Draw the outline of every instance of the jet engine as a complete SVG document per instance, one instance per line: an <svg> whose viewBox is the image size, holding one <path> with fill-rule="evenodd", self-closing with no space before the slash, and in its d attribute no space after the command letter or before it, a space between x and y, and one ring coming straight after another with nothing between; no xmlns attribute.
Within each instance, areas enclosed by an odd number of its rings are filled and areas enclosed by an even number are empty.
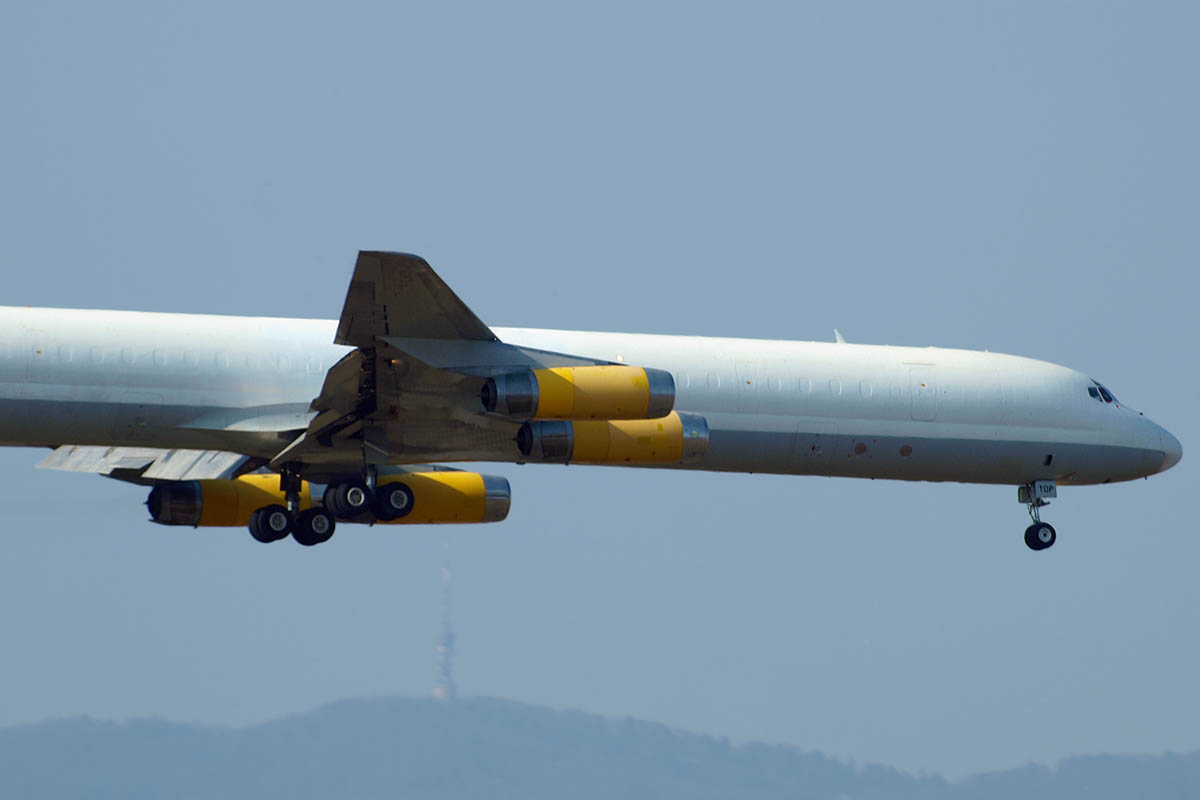
<svg viewBox="0 0 1200 800"><path fill-rule="evenodd" d="M383 475L379 477L375 495L381 502L386 499L389 503L386 516L368 511L360 521L368 522L417 524L494 522L506 519L512 495L506 478L469 472L447 470ZM284 492L280 490L280 477L274 474L251 474L232 479L199 480L162 483L153 487L147 501L152 521L162 524L201 527L227 527L248 525L253 511L266 506L286 504ZM312 508L314 485L303 480L300 492L300 510Z"/></svg>
<svg viewBox="0 0 1200 800"><path fill-rule="evenodd" d="M285 501L284 493L280 488L280 476L273 474L251 474L232 479L196 480L156 484L151 491L147 503L153 521L164 525L187 525L195 527L226 527L247 525L253 510L270 505L283 505ZM300 499L300 510L311 508L311 486L306 481L301 484Z"/></svg>
<svg viewBox="0 0 1200 800"><path fill-rule="evenodd" d="M480 399L486 411L517 419L572 420L650 419L665 417L674 407L675 385L671 373L662 370L627 366L602 365L596 366L553 368L502 374L488 379L481 388Z"/></svg>
<svg viewBox="0 0 1200 800"><path fill-rule="evenodd" d="M699 415L672 412L661 419L638 420L564 421L528 421L518 431L517 444L521 453L526 459L562 463L605 464L609 465L682 463L699 459L707 449L709 434L706 420Z"/></svg>
<svg viewBox="0 0 1200 800"><path fill-rule="evenodd" d="M512 495L506 478L463 471L446 470L442 471L417 472L380 476L375 494L380 505L386 507L386 520L381 511L379 522L387 524L429 524L497 522L507 518Z"/></svg>

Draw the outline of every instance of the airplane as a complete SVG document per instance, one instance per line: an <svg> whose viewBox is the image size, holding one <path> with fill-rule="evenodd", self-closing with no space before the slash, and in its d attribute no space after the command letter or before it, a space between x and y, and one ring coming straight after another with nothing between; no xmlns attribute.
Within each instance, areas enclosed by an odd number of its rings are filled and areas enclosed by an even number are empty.
<svg viewBox="0 0 1200 800"><path fill-rule="evenodd" d="M1031 519L1023 539L1032 551L1053 546L1057 532L1039 514L1060 487L1134 480L1168 470L1182 459L1182 445L1171 433L1117 400L1109 388L1070 368L1018 356L953 349L848 344L839 333L830 343L487 327L422 258L404 253L361 251L338 321L46 308L0 307L0 445L53 448L38 467L99 474L147 486L150 519L167 526L246 526L264 544L290 537L305 547L327 542L339 523L421 524L495 522L507 517L512 493L507 479L439 465L440 461L579 464L1014 485Z"/></svg>

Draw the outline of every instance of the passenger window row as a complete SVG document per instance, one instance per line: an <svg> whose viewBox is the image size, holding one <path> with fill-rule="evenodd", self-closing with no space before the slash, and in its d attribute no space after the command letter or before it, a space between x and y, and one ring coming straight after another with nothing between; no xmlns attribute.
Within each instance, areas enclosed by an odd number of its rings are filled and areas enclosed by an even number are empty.
<svg viewBox="0 0 1200 800"><path fill-rule="evenodd" d="M114 364L120 362L130 366L151 361L156 367L168 367L179 364L193 370L202 365L225 369L232 368L235 364L229 353L222 351L165 351L161 349L148 350L126 347L119 350L92 346L82 355L95 364ZM260 356L255 353L246 353L244 361L245 367L252 370L274 368L282 372L302 371L311 374L324 374L324 358L316 357L294 359L284 354L279 354ZM75 357L74 349L64 345L57 348L57 359L63 363L71 363ZM8 349L5 343L0 343L0 360L8 357ZM33 348L34 355L41 355L44 349L39 346Z"/></svg>

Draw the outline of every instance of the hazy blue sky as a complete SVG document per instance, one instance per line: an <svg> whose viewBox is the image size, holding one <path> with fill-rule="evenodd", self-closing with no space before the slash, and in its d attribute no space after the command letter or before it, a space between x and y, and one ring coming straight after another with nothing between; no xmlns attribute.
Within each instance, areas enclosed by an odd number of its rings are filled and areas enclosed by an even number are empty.
<svg viewBox="0 0 1200 800"><path fill-rule="evenodd" d="M1064 490L1046 515L1060 531L1055 549L1034 555L1020 539L1027 520L1014 489L810 478L688 474L576 467L496 466L513 483L514 509L503 525L397 531L346 526L322 548L255 544L245 531L168 529L145 522L144 490L100 478L34 471L40 451L0 452L4 524L0 525L0 725L80 713L237 723L277 716L343 696L428 692L433 680L441 535L453 540L461 691L651 720L739 739L762 739L949 775L1083 753L1200 748L1200 592L1195 480L1200 214L1198 6L1190 3L1062 3L592 4L144 4L7 3L0 19L0 303L335 318L358 248L420 252L489 324L828 340L837 325L849 341L984 348L1044 358L1087 371L1184 441L1183 464L1152 481Z"/></svg>

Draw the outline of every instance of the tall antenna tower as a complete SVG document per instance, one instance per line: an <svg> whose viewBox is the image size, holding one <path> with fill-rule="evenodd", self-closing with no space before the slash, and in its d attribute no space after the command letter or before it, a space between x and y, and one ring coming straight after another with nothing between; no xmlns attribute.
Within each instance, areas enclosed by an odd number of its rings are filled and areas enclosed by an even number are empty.
<svg viewBox="0 0 1200 800"><path fill-rule="evenodd" d="M453 676L453 665L455 636L452 628L450 614L451 588L451 576L448 539L443 539L442 591L442 632L435 650L438 657L437 677L433 693L434 699L451 702L457 699L457 689Z"/></svg>

